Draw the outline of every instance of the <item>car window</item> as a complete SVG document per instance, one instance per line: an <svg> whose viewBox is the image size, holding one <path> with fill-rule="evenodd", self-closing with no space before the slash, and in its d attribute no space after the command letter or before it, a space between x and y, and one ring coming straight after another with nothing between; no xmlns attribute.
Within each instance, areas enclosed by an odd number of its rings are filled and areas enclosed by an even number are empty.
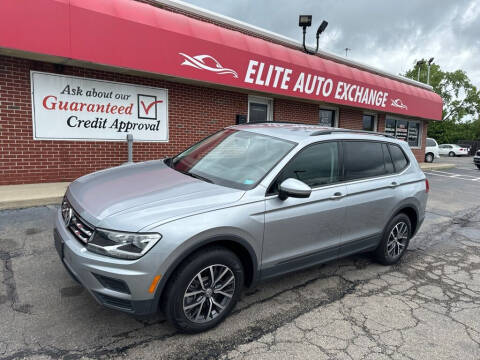
<svg viewBox="0 0 480 360"><path fill-rule="evenodd" d="M384 157L385 168L387 173L389 174L394 173L395 170L394 169L393 161L392 161L390 153L388 149L387 144L382 144L382 149Z"/></svg>
<svg viewBox="0 0 480 360"><path fill-rule="evenodd" d="M313 187L329 184L339 181L338 142L325 142L308 146L297 154L285 167L275 183L273 191L275 191L277 186L284 180L288 178L294 178L300 180Z"/></svg>
<svg viewBox="0 0 480 360"><path fill-rule="evenodd" d="M432 139L428 139L427 137L427 146L429 147L433 147L437 146L436 142Z"/></svg>
<svg viewBox="0 0 480 360"><path fill-rule="evenodd" d="M382 143L365 141L345 141L343 146L344 152L344 172L345 180L350 180L376 176L387 174L384 161L384 154L382 150Z"/></svg>
<svg viewBox="0 0 480 360"><path fill-rule="evenodd" d="M406 168L408 164L408 161L404 153L398 145L393 144L389 144L390 153L394 164L395 170L397 172L399 172Z"/></svg>
<svg viewBox="0 0 480 360"><path fill-rule="evenodd" d="M225 129L203 140L172 159L171 167L178 171L219 185L247 190L255 186L296 144L288 141L247 131L241 131L234 129Z"/></svg>

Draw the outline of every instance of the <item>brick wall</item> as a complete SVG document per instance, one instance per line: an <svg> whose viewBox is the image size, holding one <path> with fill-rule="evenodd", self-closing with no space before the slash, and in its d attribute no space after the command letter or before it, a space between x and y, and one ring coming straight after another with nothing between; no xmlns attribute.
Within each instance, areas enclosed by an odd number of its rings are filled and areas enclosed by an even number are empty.
<svg viewBox="0 0 480 360"><path fill-rule="evenodd" d="M318 104L314 103L301 102L297 101L282 99L274 99L274 105L273 118L275 121L294 122L312 124L319 124L319 108Z"/></svg>
<svg viewBox="0 0 480 360"><path fill-rule="evenodd" d="M3 56L0 57L0 185L43 182L69 181L89 172L121 164L126 161L127 147L125 142L99 141L45 141L33 140L32 127L30 70L58 73L57 68L52 64ZM176 83L160 80L74 67L64 67L62 74L79 76L165 88L169 89L169 143L134 143L134 161L148 160L175 154L208 135L226 126L235 124L235 114L247 114L248 98L246 94Z"/></svg>
<svg viewBox="0 0 480 360"><path fill-rule="evenodd" d="M339 110L339 127L358 130L362 130L363 126L363 112L361 109L341 108Z"/></svg>

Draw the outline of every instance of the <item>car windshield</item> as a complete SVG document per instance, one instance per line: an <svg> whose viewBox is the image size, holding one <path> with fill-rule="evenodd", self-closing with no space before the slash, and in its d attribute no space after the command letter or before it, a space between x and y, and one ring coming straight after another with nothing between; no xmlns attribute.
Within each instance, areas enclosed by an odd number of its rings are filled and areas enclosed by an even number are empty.
<svg viewBox="0 0 480 360"><path fill-rule="evenodd" d="M171 160L170 166L176 170L186 174L212 183L244 190L253 188L296 144L296 143L265 135L232 129L225 129L209 137L194 145Z"/></svg>

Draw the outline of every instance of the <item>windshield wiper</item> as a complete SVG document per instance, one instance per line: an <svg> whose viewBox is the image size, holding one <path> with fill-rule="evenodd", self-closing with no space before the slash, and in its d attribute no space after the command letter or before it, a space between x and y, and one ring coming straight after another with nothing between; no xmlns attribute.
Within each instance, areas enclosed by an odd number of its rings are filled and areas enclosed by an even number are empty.
<svg viewBox="0 0 480 360"><path fill-rule="evenodd" d="M209 183L215 183L212 180L197 174L190 172L182 172L185 174L197 179L202 180Z"/></svg>

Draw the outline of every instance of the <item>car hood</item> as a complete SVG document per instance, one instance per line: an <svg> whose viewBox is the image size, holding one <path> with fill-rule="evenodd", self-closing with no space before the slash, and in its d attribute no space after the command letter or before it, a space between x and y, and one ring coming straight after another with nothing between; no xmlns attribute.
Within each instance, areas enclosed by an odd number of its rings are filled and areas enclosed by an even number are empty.
<svg viewBox="0 0 480 360"><path fill-rule="evenodd" d="M157 224L181 217L226 206L239 200L245 192L240 190L224 187L206 182L181 173L169 167L161 160L157 160L129 165L125 165L93 173L82 177L71 183L67 192L67 196L73 207L78 214L93 226L125 231L138 231L153 224Z"/></svg>

